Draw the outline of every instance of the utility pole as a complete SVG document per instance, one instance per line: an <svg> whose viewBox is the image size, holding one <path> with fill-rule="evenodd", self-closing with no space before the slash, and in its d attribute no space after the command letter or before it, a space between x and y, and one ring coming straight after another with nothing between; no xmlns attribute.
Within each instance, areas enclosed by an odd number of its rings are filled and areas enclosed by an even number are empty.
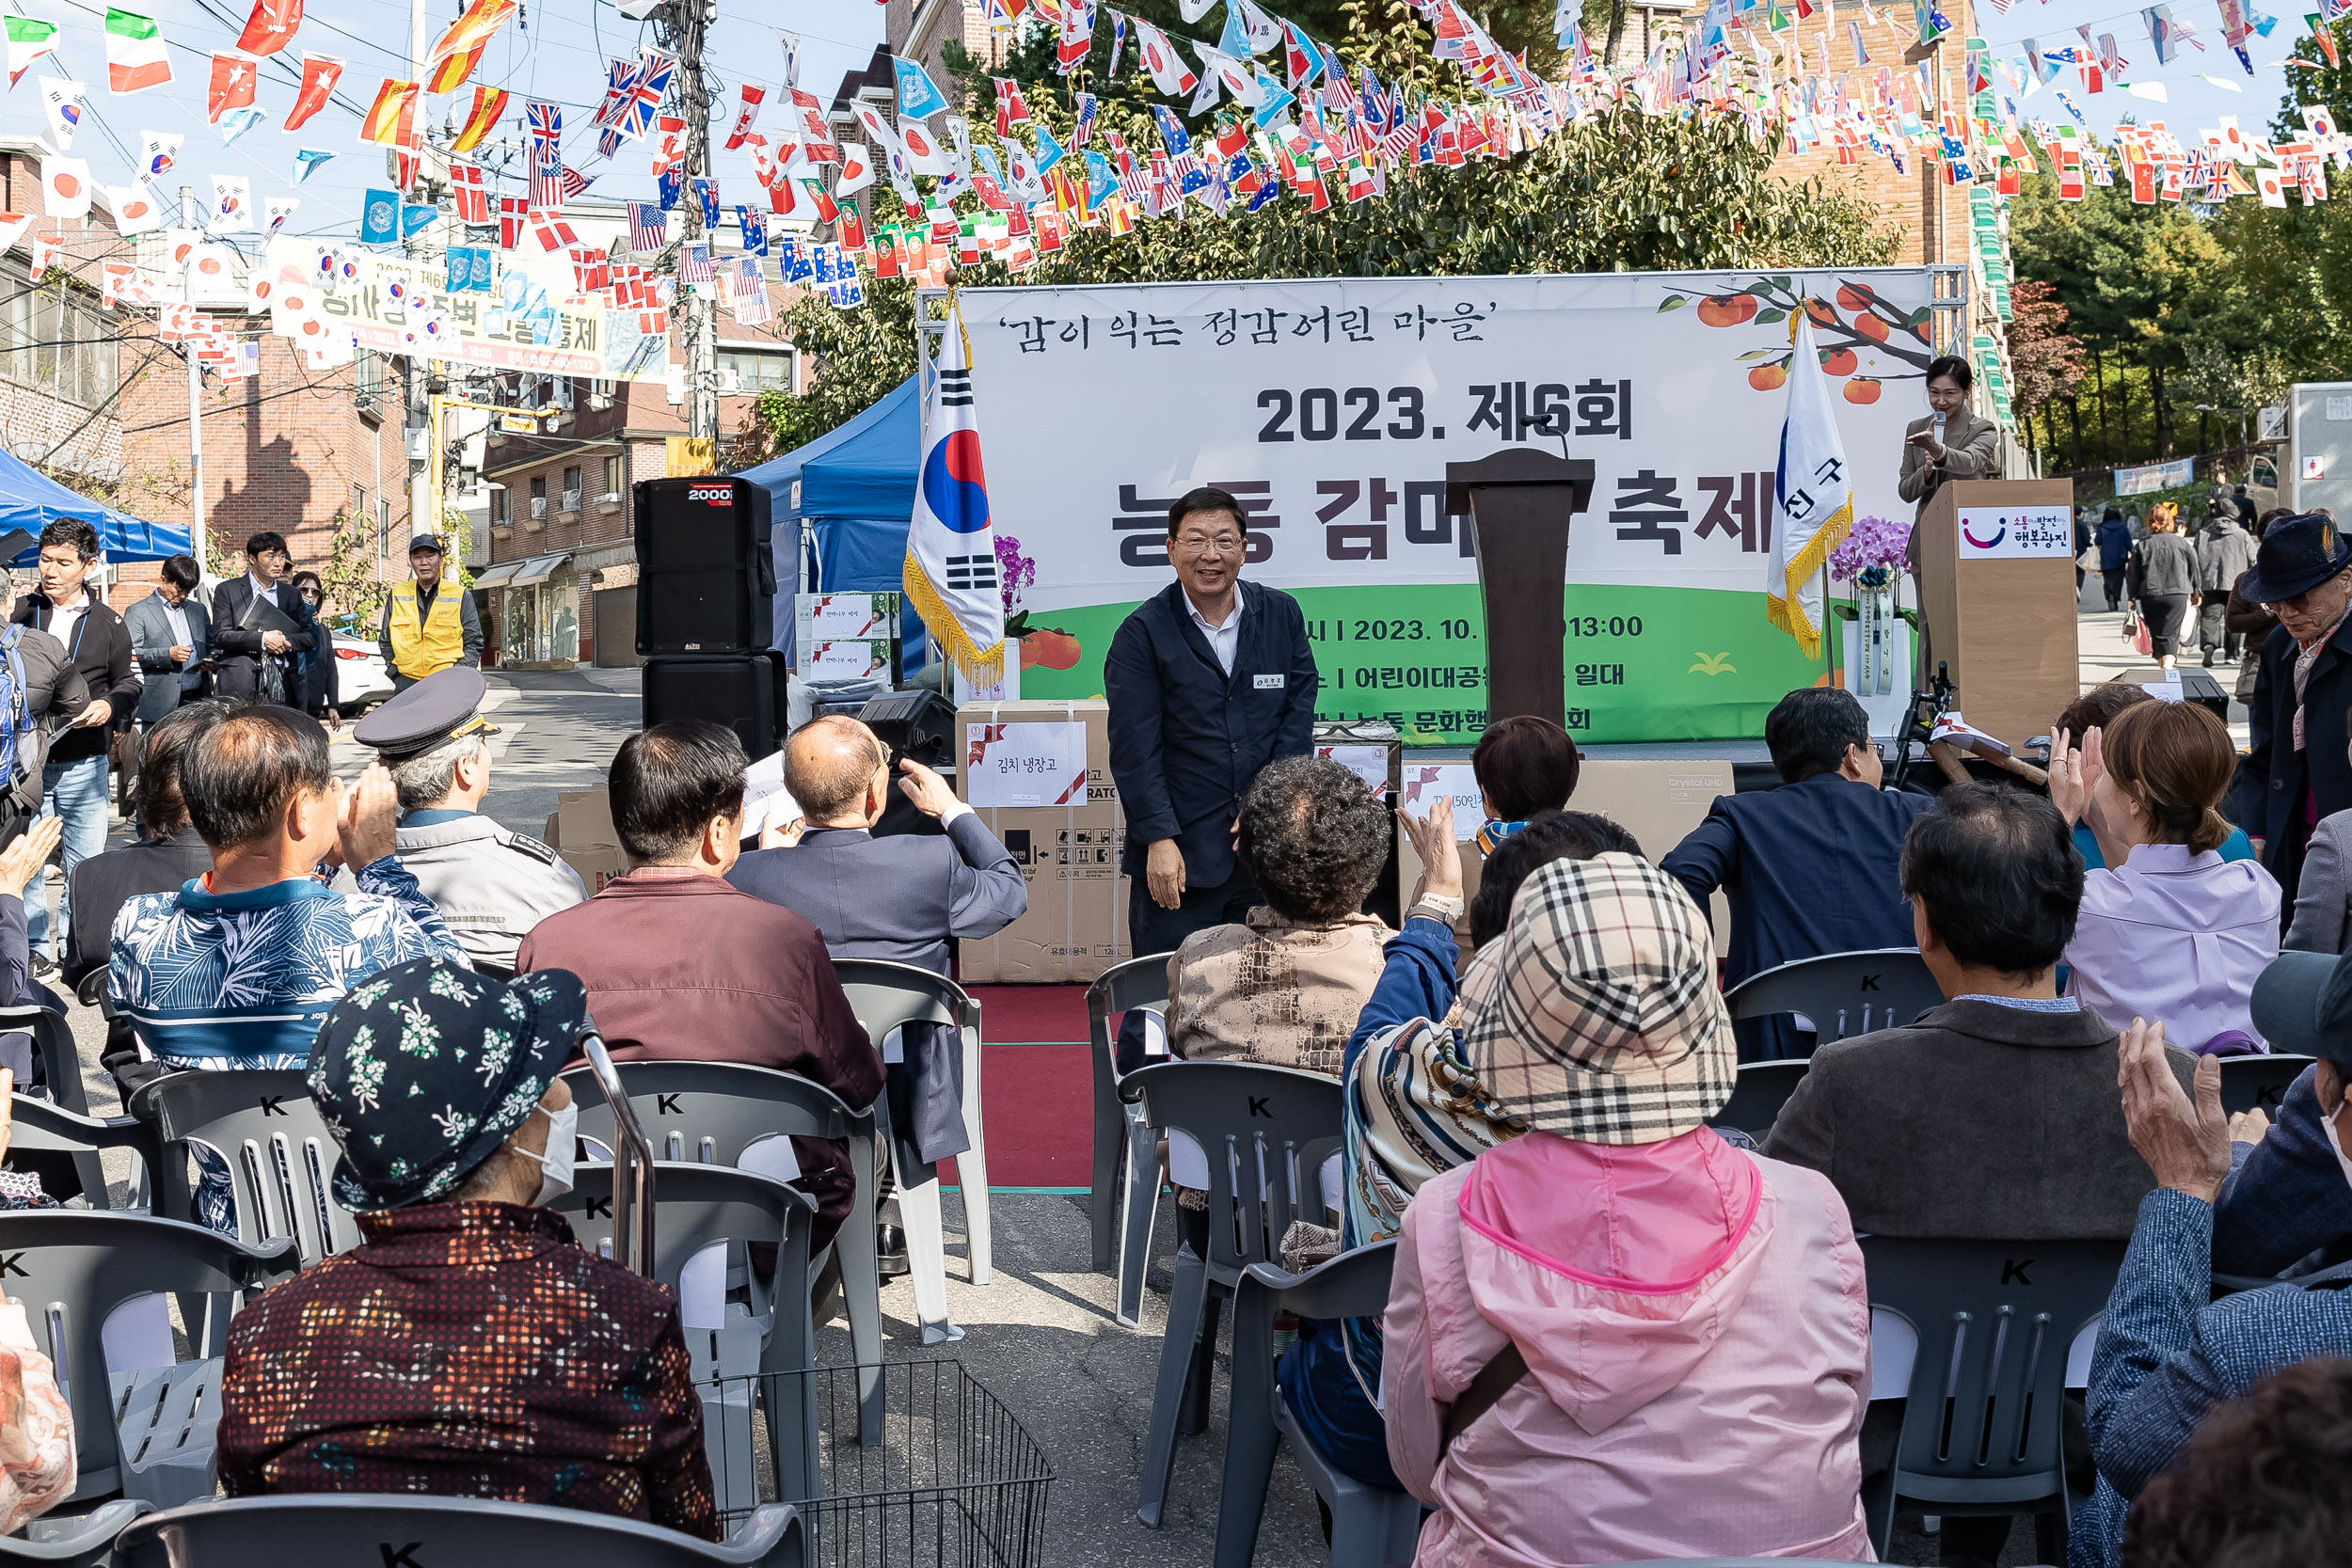
<svg viewBox="0 0 2352 1568"><path fill-rule="evenodd" d="M429 436L437 422L430 418L429 363L421 354L407 356L403 434L411 443L408 451L410 496L409 534L426 528L438 534L441 515L441 456L429 437L421 459L413 451L414 420L421 420ZM409 78L421 86L425 78L425 58L428 47L426 0L410 0L409 29ZM412 262L421 261L422 246L419 236L403 237L404 253ZM409 190L402 188L397 200L404 230ZM392 149L386 156L396 170L406 149ZM396 543L395 559L405 561L405 539ZM415 166L419 179L423 178L424 166L421 154Z"/></svg>
<svg viewBox="0 0 2352 1568"><path fill-rule="evenodd" d="M205 488L201 424L201 368L192 343L183 342L181 346L186 365L191 479L191 547L201 572L210 570L205 520ZM192 186L183 185L180 191L182 226L192 233L197 230L196 198ZM196 299L194 252L183 271L183 302L193 309Z"/></svg>
<svg viewBox="0 0 2352 1568"><path fill-rule="evenodd" d="M707 26L716 10L715 0L673 0L668 44L675 52L681 104L687 123L683 243L708 240L693 179L707 177L711 170L709 105L702 61ZM687 425L690 437L715 441L718 435L718 379L716 363L715 285L707 281L692 285L692 293L680 300L680 317L687 358Z"/></svg>

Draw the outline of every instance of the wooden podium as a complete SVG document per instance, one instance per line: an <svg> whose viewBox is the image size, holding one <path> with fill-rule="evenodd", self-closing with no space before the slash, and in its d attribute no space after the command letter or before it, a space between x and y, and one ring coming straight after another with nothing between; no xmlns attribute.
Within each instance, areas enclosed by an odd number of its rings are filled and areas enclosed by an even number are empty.
<svg viewBox="0 0 2352 1568"><path fill-rule="evenodd" d="M1919 662L1922 688L1942 661L1959 689L1955 701L1968 724L2016 748L2047 730L2081 689L2071 481L1951 481L1941 487L1919 524L1917 577L1925 638ZM2028 509L2064 511L2064 553L2001 559L1987 553L1986 546L2019 522L1996 515ZM1963 511L1974 524L1965 550L1961 531Z"/></svg>
<svg viewBox="0 0 2352 1568"><path fill-rule="evenodd" d="M1475 462L1447 465L1446 510L1451 516L1472 516L1486 624L1490 721L1509 716L1531 715L1565 723L1565 559L1572 517L1587 508L1596 469L1591 460L1556 457L1536 449L1503 449Z"/></svg>

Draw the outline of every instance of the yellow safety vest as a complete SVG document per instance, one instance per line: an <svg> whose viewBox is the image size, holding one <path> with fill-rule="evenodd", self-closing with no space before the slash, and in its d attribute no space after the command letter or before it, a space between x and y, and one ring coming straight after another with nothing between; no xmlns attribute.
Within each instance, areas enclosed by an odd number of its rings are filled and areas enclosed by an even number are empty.
<svg viewBox="0 0 2352 1568"><path fill-rule="evenodd" d="M417 585L413 579L391 588L389 597L389 635L395 672L405 677L420 679L458 664L463 655L463 635L459 596L464 591L445 579L438 587L428 615L420 620Z"/></svg>

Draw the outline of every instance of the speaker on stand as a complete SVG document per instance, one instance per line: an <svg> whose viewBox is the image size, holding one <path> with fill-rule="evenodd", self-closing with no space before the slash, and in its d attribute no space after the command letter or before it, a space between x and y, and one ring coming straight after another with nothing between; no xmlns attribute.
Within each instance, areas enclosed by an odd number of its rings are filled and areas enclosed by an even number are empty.
<svg viewBox="0 0 2352 1568"><path fill-rule="evenodd" d="M633 529L639 569L636 649L643 656L642 724L647 727L673 718L702 717L734 729L754 761L777 750L786 720L787 672L782 655L771 650L776 577L771 548L771 500L767 488L740 477L707 477L641 481L632 487Z"/></svg>

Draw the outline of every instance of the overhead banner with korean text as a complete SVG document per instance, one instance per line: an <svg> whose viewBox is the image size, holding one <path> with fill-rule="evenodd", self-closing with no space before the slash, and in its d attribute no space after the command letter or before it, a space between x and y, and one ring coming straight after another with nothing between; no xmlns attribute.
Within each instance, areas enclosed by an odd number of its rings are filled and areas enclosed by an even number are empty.
<svg viewBox="0 0 2352 1568"><path fill-rule="evenodd" d="M1687 273L1451 278L1386 278L959 290L988 449L991 507L1000 543L1036 564L1016 603L1038 632L1023 641L1024 697L1095 696L1111 634L1134 606L1172 580L1165 548L1168 507L1192 486L1215 483L1242 500L1249 541L1245 578L1283 588L1300 599L1324 680L1318 712L1326 719L1389 718L1412 744L1466 744L1485 726L1488 657L1473 547L1465 522L1444 514L1445 467L1521 444L1595 461L1596 491L1571 531L1565 593L1567 722L1579 738L1596 742L1754 736L1779 696L1823 674L1764 614L1772 488L1795 309L1808 309L1824 368L1837 382L1836 422L1853 469L1856 515L1910 518L1896 491L1907 420L1924 414L1932 276L1921 268L1797 273Z"/></svg>
<svg viewBox="0 0 2352 1568"><path fill-rule="evenodd" d="M263 264L274 277L289 269L314 286L316 313L336 326L351 330L357 347L390 355L423 354L434 359L490 369L612 380L661 380L667 372L667 335L642 330L643 311L606 309L596 295L562 294L518 268L502 268L494 292L447 289L447 264L436 260L413 260L281 235L268 242Z"/></svg>

